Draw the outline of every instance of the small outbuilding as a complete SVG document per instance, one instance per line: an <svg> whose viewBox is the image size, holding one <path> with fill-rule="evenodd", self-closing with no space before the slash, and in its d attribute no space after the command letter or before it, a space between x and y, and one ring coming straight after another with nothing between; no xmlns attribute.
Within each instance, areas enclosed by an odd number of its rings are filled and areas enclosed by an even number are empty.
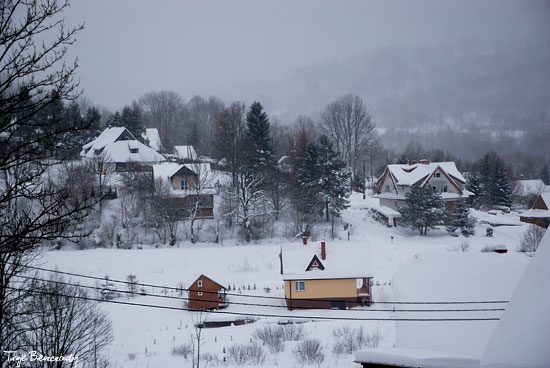
<svg viewBox="0 0 550 368"><path fill-rule="evenodd" d="M227 288L221 284L202 274L194 277L192 282L188 286L188 307L192 310L204 310L221 309L227 307Z"/></svg>
<svg viewBox="0 0 550 368"><path fill-rule="evenodd" d="M550 188L547 186L543 192L539 195L535 203L531 209L524 212L520 214L520 221L522 222L534 224L544 228L548 228L550 224Z"/></svg>

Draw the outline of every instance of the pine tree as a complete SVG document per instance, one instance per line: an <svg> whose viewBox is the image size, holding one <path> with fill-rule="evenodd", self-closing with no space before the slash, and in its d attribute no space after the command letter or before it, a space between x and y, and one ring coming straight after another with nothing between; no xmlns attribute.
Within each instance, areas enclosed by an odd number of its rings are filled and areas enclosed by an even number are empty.
<svg viewBox="0 0 550 368"><path fill-rule="evenodd" d="M362 172L360 171L356 171L353 176L352 187L356 192L362 193L364 194L366 188L365 181L365 177L364 177Z"/></svg>
<svg viewBox="0 0 550 368"><path fill-rule="evenodd" d="M145 128L138 108L136 107L132 108L128 106L125 106L122 111L121 115L117 122L118 125L126 127L135 138L139 141L143 142L144 140L142 134Z"/></svg>
<svg viewBox="0 0 550 368"><path fill-rule="evenodd" d="M405 194L407 207L400 209L401 217L399 223L405 227L418 230L421 235L426 235L428 229L432 229L444 222L445 213L443 201L440 194L434 191L428 185L422 186L416 185L411 187L411 190Z"/></svg>
<svg viewBox="0 0 550 368"><path fill-rule="evenodd" d="M247 135L253 147L251 162L252 170L257 171L270 170L274 165L274 152L272 140L270 134L270 127L269 120L262 106L259 102L254 102L250 107L246 117L247 125Z"/></svg>
<svg viewBox="0 0 550 368"><path fill-rule="evenodd" d="M482 196L483 192L483 186L480 177L479 173L473 173L468 179L468 181L466 185L466 189L469 191L473 193L474 194L470 198L471 203L473 204L477 203L477 200Z"/></svg>
<svg viewBox="0 0 550 368"><path fill-rule="evenodd" d="M338 153L334 151L333 144L326 135L321 135L319 142L319 154L320 180L320 187L325 203L325 208L326 220L329 221L329 214L333 216L339 216L342 210L349 207L349 202L348 198L350 194L346 186L349 179L349 174L346 169L346 165L339 157Z"/></svg>
<svg viewBox="0 0 550 368"><path fill-rule="evenodd" d="M458 236L456 230L460 229L460 233L466 237L470 236L475 234L475 230L476 220L475 218L470 217L470 212L466 200L462 199L457 202L456 212L450 215L451 219L450 223L448 224L446 228L449 233L454 236Z"/></svg>
<svg viewBox="0 0 550 368"><path fill-rule="evenodd" d="M301 229L303 236L307 237L310 235L311 227L321 216L324 205L324 198L320 195L321 191L320 181L322 169L319 164L319 156L318 147L313 143L308 145L305 157L301 166L296 173L297 188L296 201L295 205L298 217L298 221L301 225Z"/></svg>
<svg viewBox="0 0 550 368"><path fill-rule="evenodd" d="M495 163L494 172L492 180L492 184L490 188L490 192L491 200L492 204L510 207L511 205L511 201L512 189L505 170L504 166L500 160L497 160Z"/></svg>
<svg viewBox="0 0 550 368"><path fill-rule="evenodd" d="M491 155L488 153L484 155L482 160L480 172L480 186L481 190L480 192L480 196L488 200L490 197L491 188L492 184L492 174L493 174L491 162Z"/></svg>
<svg viewBox="0 0 550 368"><path fill-rule="evenodd" d="M545 185L550 185L550 172L548 166L545 164L541 170L540 175L541 180L543 181Z"/></svg>

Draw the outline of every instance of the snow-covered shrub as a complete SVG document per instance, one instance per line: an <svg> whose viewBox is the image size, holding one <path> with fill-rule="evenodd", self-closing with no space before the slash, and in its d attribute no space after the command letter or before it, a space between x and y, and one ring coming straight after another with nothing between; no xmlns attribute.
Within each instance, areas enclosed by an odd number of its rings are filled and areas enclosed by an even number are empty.
<svg viewBox="0 0 550 368"><path fill-rule="evenodd" d="M372 334L365 334L362 326L354 329L348 326L344 326L342 327L333 329L333 336L336 338L333 346L333 351L335 355L346 354L351 354L355 351L365 347L377 347L382 338L378 330Z"/></svg>
<svg viewBox="0 0 550 368"><path fill-rule="evenodd" d="M216 366L221 364L222 363L220 359L219 359L217 355L210 353L205 353L201 354L201 362L206 362L205 366Z"/></svg>
<svg viewBox="0 0 550 368"><path fill-rule="evenodd" d="M181 356L189 356L193 354L193 346L191 342L190 342L175 346L172 347L171 352L172 355Z"/></svg>
<svg viewBox="0 0 550 368"><path fill-rule="evenodd" d="M467 252L470 250L470 246L468 242L467 241L463 241L459 243L448 249L449 251L460 252Z"/></svg>
<svg viewBox="0 0 550 368"><path fill-rule="evenodd" d="M253 337L261 341L273 354L284 351L284 341L296 341L303 340L306 335L302 326L297 326L293 324L280 326L270 325L258 328L253 333Z"/></svg>
<svg viewBox="0 0 550 368"><path fill-rule="evenodd" d="M303 326L299 325L292 324L289 324L281 326L283 331L283 337L284 341L298 341L303 340L306 336L305 330L304 330Z"/></svg>
<svg viewBox="0 0 550 368"><path fill-rule="evenodd" d="M274 354L284 351L284 338L283 340L284 332L282 326L272 326L269 325L259 328L254 331L252 336L257 339L261 341L264 345L268 347L269 351Z"/></svg>
<svg viewBox="0 0 550 368"><path fill-rule="evenodd" d="M241 345L237 344L232 346L227 350L228 360L238 365L259 365L263 363L266 359L266 355L264 349L260 345L256 344Z"/></svg>
<svg viewBox="0 0 550 368"><path fill-rule="evenodd" d="M536 225L530 224L528 228L523 235L519 246L518 251L531 253L536 251L546 231L546 229Z"/></svg>
<svg viewBox="0 0 550 368"><path fill-rule="evenodd" d="M495 247L494 246L486 245L488 246L484 246L481 250L481 252L485 252L489 253L494 252Z"/></svg>
<svg viewBox="0 0 550 368"><path fill-rule="evenodd" d="M298 362L302 364L319 364L323 361L325 356L322 351L322 345L320 339L308 339L301 342L292 350Z"/></svg>

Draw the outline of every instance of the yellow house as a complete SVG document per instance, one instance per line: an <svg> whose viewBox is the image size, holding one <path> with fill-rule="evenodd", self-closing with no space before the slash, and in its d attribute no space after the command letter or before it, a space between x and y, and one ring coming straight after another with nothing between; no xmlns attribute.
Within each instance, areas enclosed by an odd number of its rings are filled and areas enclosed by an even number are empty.
<svg viewBox="0 0 550 368"><path fill-rule="evenodd" d="M286 304L289 309L316 308L336 308L343 309L360 305L370 305L372 298L371 291L372 275L365 270L366 264L362 261L362 256L349 252L345 249L333 249L328 255L324 241L322 242L320 252L316 252L307 247L297 251L286 251L281 256L281 272L283 276L284 283Z"/></svg>

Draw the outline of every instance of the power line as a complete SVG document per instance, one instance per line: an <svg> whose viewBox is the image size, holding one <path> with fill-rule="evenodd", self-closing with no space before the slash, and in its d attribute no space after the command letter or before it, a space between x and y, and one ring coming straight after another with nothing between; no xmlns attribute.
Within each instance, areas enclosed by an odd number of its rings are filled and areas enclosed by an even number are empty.
<svg viewBox="0 0 550 368"><path fill-rule="evenodd" d="M372 301L371 304L411 304L415 305L424 304L430 305L431 304L439 305L466 304L494 304L509 303L509 301L503 300L497 300L493 301L413 301L415 302L403 301L390 302L388 301L382 302ZM108 280L104 277L100 277L81 274L71 272L48 269L29 265L21 265L21 266L32 269L37 270L71 276L96 280L103 281ZM126 284L170 290L179 291L191 291L186 288L172 287L163 285L133 282L108 278L109 281L119 283ZM286 298L282 297L246 294L230 293L226 293L226 295L247 298L272 299L277 300L287 300ZM309 299L305 298L303 299L293 299L291 300L310 301L318 302L318 299ZM203 290L203 293L217 294L217 292Z"/></svg>
<svg viewBox="0 0 550 368"><path fill-rule="evenodd" d="M136 291L112 289L111 288L94 286L77 284L58 280L51 280L26 276L18 275L15 277L31 280L54 283L77 287L81 287L96 290L103 290L126 294L167 299L171 299L187 301L216 302L214 300L186 297L172 296L159 294L138 292ZM505 308L461 309L392 309L349 309L345 311L360 312L474 312L505 311ZM231 304L236 305L254 306L289 309L284 305L275 305L255 303L237 302L232 301ZM321 308L316 308L297 306L293 306L292 309L304 309L308 310L313 309L319 309ZM292 299L295 300L300 301L303 299Z"/></svg>
<svg viewBox="0 0 550 368"><path fill-rule="evenodd" d="M244 313L219 310L214 310L208 313L258 317L270 317L296 319L321 320L337 320L360 321L408 321L431 322L468 321L497 321L501 318L370 318L348 317L307 316L299 315L282 315L244 312ZM8 286L5 288L45 295L55 295L69 298L108 303L115 304L152 308L183 311L194 311L187 308L183 308L166 306L141 303L135 303L111 300L107 301L91 297L76 295L67 295L53 292L25 289L19 289Z"/></svg>

